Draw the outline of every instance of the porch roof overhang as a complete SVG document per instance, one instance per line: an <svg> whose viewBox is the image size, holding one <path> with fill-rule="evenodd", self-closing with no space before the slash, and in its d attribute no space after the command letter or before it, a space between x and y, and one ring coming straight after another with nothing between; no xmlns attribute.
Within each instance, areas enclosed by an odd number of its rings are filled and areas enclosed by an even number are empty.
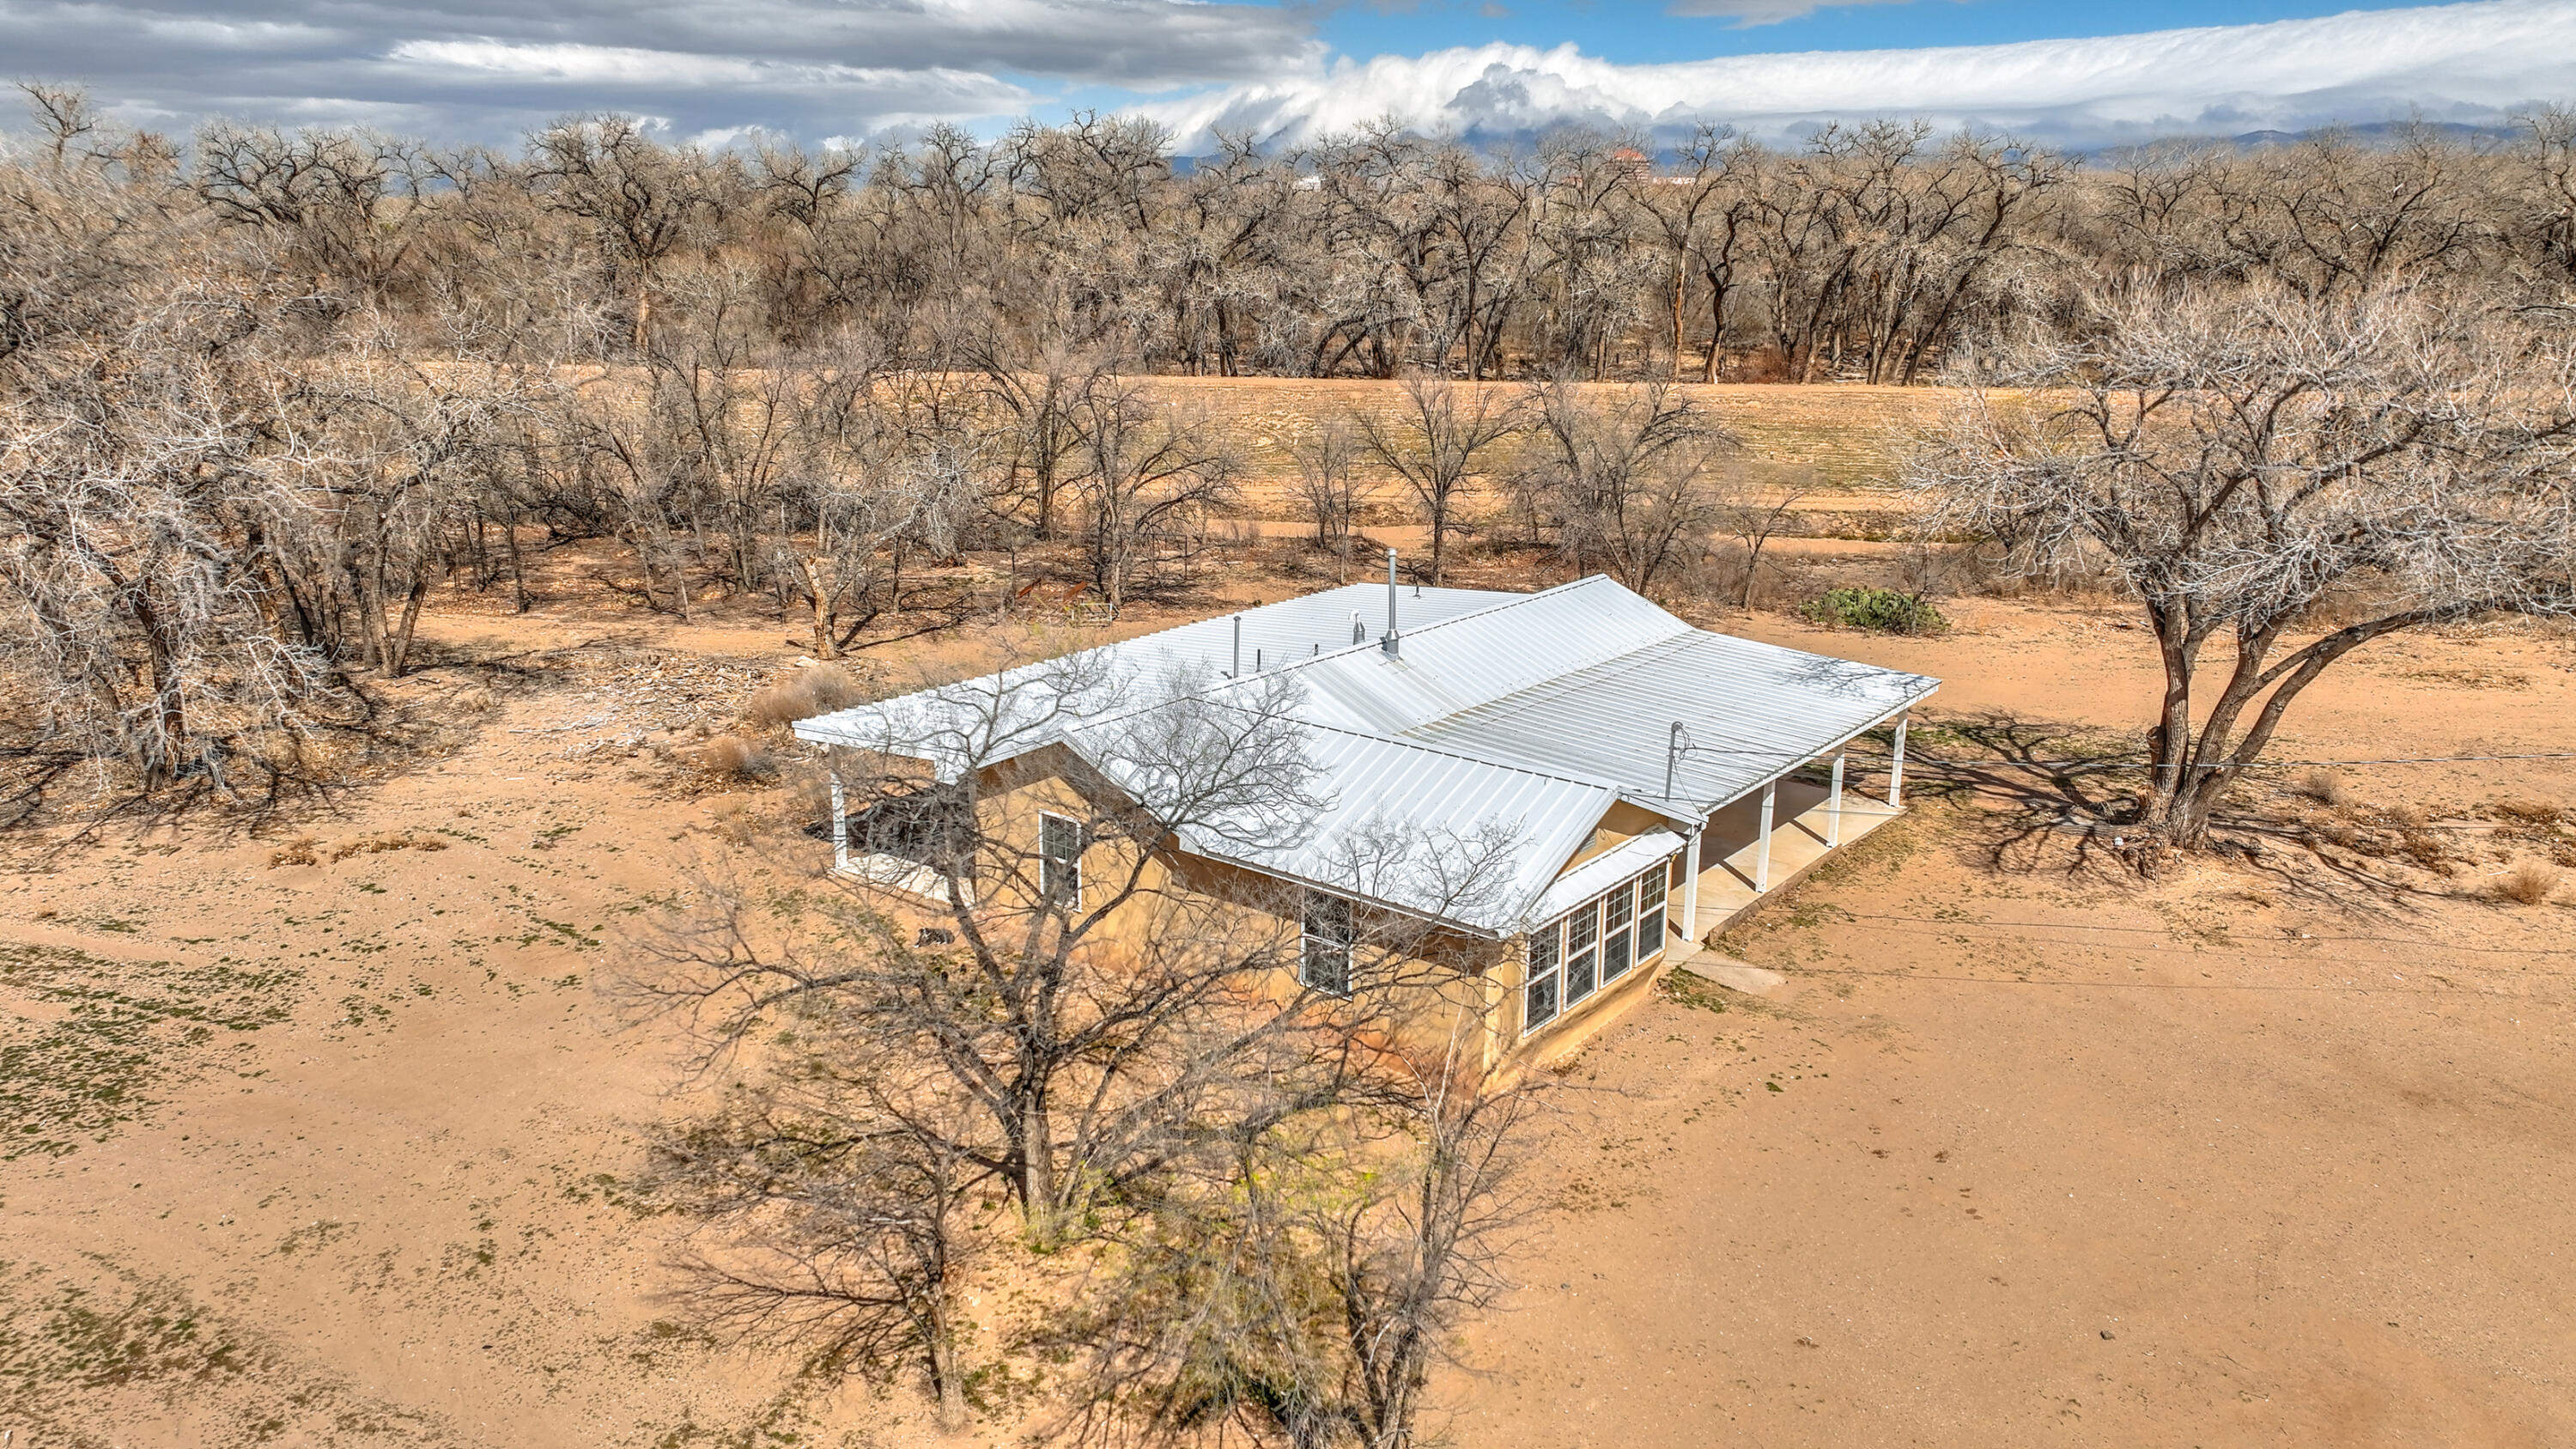
<svg viewBox="0 0 2576 1449"><path fill-rule="evenodd" d="M1533 902L1527 913L1527 924L1534 925L1548 921L1684 849L1684 837L1660 826L1627 840L1563 873Z"/></svg>

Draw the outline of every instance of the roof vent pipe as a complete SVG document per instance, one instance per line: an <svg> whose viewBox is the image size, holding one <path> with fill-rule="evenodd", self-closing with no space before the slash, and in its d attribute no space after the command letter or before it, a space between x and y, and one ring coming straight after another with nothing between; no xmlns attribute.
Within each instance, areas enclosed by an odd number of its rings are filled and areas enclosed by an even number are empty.
<svg viewBox="0 0 2576 1449"><path fill-rule="evenodd" d="M1241 664L1240 651L1242 628L1241 614L1232 616L1233 629L1232 634L1232 666L1229 677L1241 677Z"/></svg>
<svg viewBox="0 0 2576 1449"><path fill-rule="evenodd" d="M1388 612L1387 627L1381 642L1382 650L1391 657L1400 653L1400 638L1397 626L1398 587L1397 582L1397 550L1391 546L1387 549L1388 591L1387 598Z"/></svg>

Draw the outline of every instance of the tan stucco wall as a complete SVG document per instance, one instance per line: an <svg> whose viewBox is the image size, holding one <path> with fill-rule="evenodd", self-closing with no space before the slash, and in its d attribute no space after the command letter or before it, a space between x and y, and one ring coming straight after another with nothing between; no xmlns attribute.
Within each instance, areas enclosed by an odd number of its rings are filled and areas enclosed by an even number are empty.
<svg viewBox="0 0 2576 1449"><path fill-rule="evenodd" d="M1381 965L1407 984L1403 999L1384 1003L1391 1030L1407 1051L1437 1054L1455 1048L1488 1066L1556 1057L1574 1048L1648 991L1670 951L1641 963L1528 1038L1521 1036L1526 949L1522 938L1493 941L1359 908L1362 939L1402 942ZM1159 933L1178 931L1240 933L1239 943L1267 942L1293 963L1301 902L1300 887L1241 867L1164 849L1145 859L1139 893L1095 929L1088 950L1146 952ZM1085 818L1109 807L1085 797L1090 775L1069 753L1050 749L985 772L978 782L983 831L1034 860L1042 811ZM1561 866L1558 874L1665 822L1652 812L1619 802L1597 822L1588 842ZM1083 859L1086 895L1120 881L1135 858L1128 842L1112 840L1089 846ZM1291 966L1282 971L1275 990L1281 1000L1298 990ZM1678 918L1680 892L1667 888L1667 920Z"/></svg>

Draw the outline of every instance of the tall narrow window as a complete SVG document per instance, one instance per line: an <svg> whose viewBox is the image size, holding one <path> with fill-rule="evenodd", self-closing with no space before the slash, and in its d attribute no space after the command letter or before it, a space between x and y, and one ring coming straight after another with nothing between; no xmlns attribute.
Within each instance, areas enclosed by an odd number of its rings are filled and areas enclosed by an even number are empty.
<svg viewBox="0 0 2576 1449"><path fill-rule="evenodd" d="M1634 882L1624 882L1605 897L1601 979L1606 983L1623 975L1633 962Z"/></svg>
<svg viewBox="0 0 2576 1449"><path fill-rule="evenodd" d="M1047 901L1065 910L1078 910L1081 906L1081 856L1083 848L1083 830L1079 821L1051 814L1041 814L1040 887Z"/></svg>
<svg viewBox="0 0 2576 1449"><path fill-rule="evenodd" d="M1598 960L1597 947L1600 927L1599 902L1588 903L1567 918L1564 975L1566 1004L1570 1006L1588 996L1595 989Z"/></svg>
<svg viewBox="0 0 2576 1449"><path fill-rule="evenodd" d="M1300 980L1307 987L1337 995L1348 995L1351 988L1351 971L1355 934L1352 905L1349 899L1311 890L1304 894Z"/></svg>
<svg viewBox="0 0 2576 1449"><path fill-rule="evenodd" d="M1636 931L1636 957L1641 962L1651 960L1666 947L1667 874L1660 869L1643 875L1636 884L1639 898Z"/></svg>
<svg viewBox="0 0 2576 1449"><path fill-rule="evenodd" d="M1529 937L1523 1032L1533 1031L1553 1018L1559 1010L1561 1001L1560 950L1563 923L1550 922Z"/></svg>

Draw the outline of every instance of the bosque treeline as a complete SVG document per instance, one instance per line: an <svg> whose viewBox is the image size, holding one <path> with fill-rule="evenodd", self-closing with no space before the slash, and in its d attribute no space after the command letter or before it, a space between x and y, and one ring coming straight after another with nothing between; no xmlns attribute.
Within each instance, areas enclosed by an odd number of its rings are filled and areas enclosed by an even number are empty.
<svg viewBox="0 0 2576 1449"><path fill-rule="evenodd" d="M66 97L28 159L57 166L114 160L115 183L168 228L230 234L231 251L292 287L315 324L384 314L428 340L455 309L515 318L530 344L609 363L648 352L657 318L706 324L722 309L761 342L799 347L861 332L901 366L1031 370L1058 352L1101 353L1131 370L1199 375L1672 378L1912 382L1980 328L2102 286L2151 295L2198 283L2276 282L2306 294L2349 292L2395 276L2470 275L2555 295L2576 265L2576 117L2553 109L2525 117L2506 142L2471 143L2427 130L2374 145L2334 134L2260 149L2172 144L2084 162L2002 136L1938 135L1920 121L1828 128L1801 145L1774 148L1709 127L1678 149L1592 131L1553 134L1521 154L1495 155L1381 126L1298 149L1266 152L1241 137L1182 167L1151 123L1108 117L1018 127L990 143L949 127L882 150L674 149L619 116L573 118L531 135L516 155L373 134L211 125L184 147L136 136L103 155Z"/></svg>
<svg viewBox="0 0 2576 1449"><path fill-rule="evenodd" d="M2549 327L2576 272L2576 114L2542 111L2495 146L2414 134L2380 146L2329 137L2259 150L2173 146L2086 164L2017 143L1892 123L1833 129L1786 149L1710 131L1660 155L1619 137L1567 132L1505 157L1378 128L1285 153L1236 142L1181 168L1148 124L1093 116L982 140L948 128L876 152L676 149L616 116L567 119L506 154L370 134L211 125L183 144L105 124L75 89L25 86L34 121L0 156L0 687L15 809L79 770L104 783L230 791L306 768L312 742L372 708L360 681L413 669L419 611L440 580L525 595L530 552L587 538L629 550L621 582L654 608L690 616L711 592L769 597L829 658L906 604L907 564L1032 544L1114 603L1182 576L1243 472L1234 442L1138 380L1152 374L1404 377L1393 415L1326 427L1302 465L1320 540L1346 546L1361 494L1385 487L1434 525L1433 571L1467 485L1496 485L1529 535L1638 585L1726 519L1710 458L1726 436L1672 377L1926 381L1988 338L2091 327L2107 306L2254 290L2327 304L2417 285ZM1570 381L1650 380L1650 396L1585 393Z"/></svg>

